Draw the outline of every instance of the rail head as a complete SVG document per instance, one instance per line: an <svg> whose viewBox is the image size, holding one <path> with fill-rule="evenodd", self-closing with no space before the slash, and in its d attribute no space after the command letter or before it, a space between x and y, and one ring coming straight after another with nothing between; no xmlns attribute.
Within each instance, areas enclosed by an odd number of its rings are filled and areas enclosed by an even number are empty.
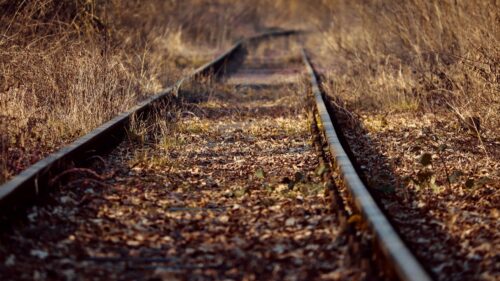
<svg viewBox="0 0 500 281"><path fill-rule="evenodd" d="M317 110L319 117L324 129L324 133L332 156L347 188L352 197L357 208L363 215L373 232L384 254L394 267L396 273L401 280L410 281L431 281L432 279L425 269L405 244L377 204L357 173L355 168L344 148L336 131L331 118L324 101L316 73L304 48L302 51L303 61L307 69L310 79Z"/></svg>

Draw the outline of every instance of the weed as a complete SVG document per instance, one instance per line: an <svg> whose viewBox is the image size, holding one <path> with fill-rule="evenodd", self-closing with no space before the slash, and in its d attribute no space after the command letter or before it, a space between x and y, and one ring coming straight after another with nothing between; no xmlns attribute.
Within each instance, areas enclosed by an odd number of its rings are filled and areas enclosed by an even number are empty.
<svg viewBox="0 0 500 281"><path fill-rule="evenodd" d="M486 125L493 135L498 135L500 104L498 85L500 54L497 22L499 9L497 1L426 1L420 0L402 1L351 1L337 0L321 5L333 21L323 21L320 26L321 35L310 38L310 44L315 46L316 51L323 51L322 66L331 70L323 80L325 89L330 93L345 100L352 109L388 112L450 111L447 104L451 104L466 118L471 116L481 120L481 125Z"/></svg>
<svg viewBox="0 0 500 281"><path fill-rule="evenodd" d="M159 141L158 147L166 151L172 150L175 149L179 149L183 146L187 144L186 140L181 136L177 135L173 136L164 136L160 142Z"/></svg>

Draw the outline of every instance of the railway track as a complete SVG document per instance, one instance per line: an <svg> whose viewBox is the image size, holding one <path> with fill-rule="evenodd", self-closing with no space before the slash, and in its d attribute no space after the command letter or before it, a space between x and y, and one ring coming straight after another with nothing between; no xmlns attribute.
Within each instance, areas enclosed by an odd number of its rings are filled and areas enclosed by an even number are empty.
<svg viewBox="0 0 500 281"><path fill-rule="evenodd" d="M39 162L0 188L0 208L10 227L0 235L0 252L6 256L0 276L28 279L35 276L42 279L84 278L141 279L148 278L202 280L210 279L363 280L395 279L404 280L432 280L424 268L405 245L377 205L359 177L342 145L323 99L316 74L305 52L289 36L295 32L278 31L239 41L225 53L166 90L107 123L71 145ZM9 218L32 204L42 197L43 203L27 209L27 219ZM140 129L153 119L162 124L140 136ZM338 188L331 178L337 174L346 188ZM170 122L166 122L166 106L169 111ZM130 136L139 135L140 141ZM203 78L212 74L214 79Z"/></svg>

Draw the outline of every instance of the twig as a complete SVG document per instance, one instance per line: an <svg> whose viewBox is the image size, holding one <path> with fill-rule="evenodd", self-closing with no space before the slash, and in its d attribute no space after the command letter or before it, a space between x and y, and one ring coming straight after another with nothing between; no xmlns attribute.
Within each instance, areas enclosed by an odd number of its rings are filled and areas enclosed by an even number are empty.
<svg viewBox="0 0 500 281"><path fill-rule="evenodd" d="M438 148L438 155L444 167L445 172L446 176L449 189L451 190L451 184L449 172L447 165L445 163L444 159L441 154L441 153Z"/></svg>
<svg viewBox="0 0 500 281"><path fill-rule="evenodd" d="M188 264L169 266L147 266L131 267L132 269L149 270L161 269L166 270L173 270L171 271L180 270L187 270L204 269L223 268L225 264L219 263L217 264L205 264L207 265L201 264Z"/></svg>
<svg viewBox="0 0 500 281"><path fill-rule="evenodd" d="M165 210L168 212L177 212L190 211L194 212L201 211L209 210L214 211L223 211L226 209L223 207L171 207Z"/></svg>
<svg viewBox="0 0 500 281"><path fill-rule="evenodd" d="M163 258L155 257L157 258L139 257L88 257L84 258L85 261L100 262L98 263L105 262L124 262L145 263L162 263L173 262L177 262L180 260L173 258Z"/></svg>
<svg viewBox="0 0 500 281"><path fill-rule="evenodd" d="M486 155L486 157L490 158L487 150L485 146L480 133L477 125L475 121L473 120L470 122L473 124L468 124L467 120L466 119L460 112L457 108L452 105L447 101L445 102L466 126L469 125L469 127L472 127L476 133L478 139L481 145L481 147L484 151Z"/></svg>
<svg viewBox="0 0 500 281"><path fill-rule="evenodd" d="M99 186L106 187L110 187L112 186L108 184L98 180L87 178L83 178L85 179L79 179L71 181L67 184L70 186L73 186L78 184L81 183L91 183L95 184Z"/></svg>
<svg viewBox="0 0 500 281"><path fill-rule="evenodd" d="M105 179L94 171L90 169L86 168L72 168L61 173L54 178L50 180L49 185L53 186L60 181L66 176L73 174L82 174L87 176L88 177L90 176L91 178L103 181Z"/></svg>
<svg viewBox="0 0 500 281"><path fill-rule="evenodd" d="M176 258L154 258L132 257L87 257L82 260L100 263L110 263L108 262L118 263L122 262L129 263L176 263L175 265L167 266L156 266L152 265L140 266L132 266L129 268L136 269L153 269L176 270L188 270L199 269L218 268L223 266L223 263L199 264L186 264L182 263L180 259Z"/></svg>

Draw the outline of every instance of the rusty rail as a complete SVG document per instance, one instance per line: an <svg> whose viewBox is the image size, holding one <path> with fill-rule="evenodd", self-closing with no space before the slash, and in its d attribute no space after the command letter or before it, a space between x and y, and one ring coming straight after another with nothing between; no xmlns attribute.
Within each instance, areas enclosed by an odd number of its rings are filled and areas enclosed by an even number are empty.
<svg viewBox="0 0 500 281"><path fill-rule="evenodd" d="M331 154L346 186L357 208L363 215L374 234L377 241L385 256L390 262L399 278L406 281L431 281L432 279L417 259L406 246L373 198L357 173L348 155L343 147L335 129L331 118L323 99L317 76L305 51L306 50L302 50L303 60L309 74L313 93L320 121L323 126L324 134Z"/></svg>

